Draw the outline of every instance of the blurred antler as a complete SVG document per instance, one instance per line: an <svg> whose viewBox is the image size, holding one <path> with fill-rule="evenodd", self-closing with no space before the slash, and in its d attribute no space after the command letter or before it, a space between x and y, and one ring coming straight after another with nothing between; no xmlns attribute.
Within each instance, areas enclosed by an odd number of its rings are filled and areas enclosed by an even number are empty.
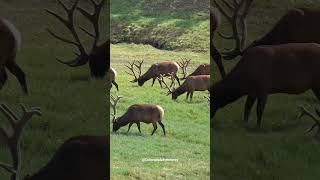
<svg viewBox="0 0 320 180"><path fill-rule="evenodd" d="M110 95L110 103L112 110L113 108L113 112L112 116L113 116L112 122L114 122L116 118L117 111L116 107L118 103L122 97L117 95L116 96Z"/></svg>
<svg viewBox="0 0 320 180"><path fill-rule="evenodd" d="M3 136L5 144L9 147L9 148L12 158L13 163L14 164L10 165L4 163L0 163L0 167L6 170L12 174L11 176L11 180L16 180L19 178L20 172L21 161L20 142L21 136L23 129L29 120L35 115L41 116L42 115L39 107L33 107L28 110L26 108L23 104L19 104L22 110L22 117L19 119L16 115L9 107L4 104L0 104L0 110L5 116L8 120L11 127L12 131L11 133L3 127L0 127L0 133L2 138Z"/></svg>
<svg viewBox="0 0 320 180"><path fill-rule="evenodd" d="M191 59L183 58L182 57L180 62L178 62L178 64L182 70L182 73L183 77L179 79L181 79L182 80L186 78L187 74L187 69L191 61Z"/></svg>
<svg viewBox="0 0 320 180"><path fill-rule="evenodd" d="M225 35L219 32L217 33L223 38L229 40L234 40L235 42L235 47L233 50L226 52L221 53L224 54L224 59L232 59L237 55L241 53L246 41L247 37L247 29L246 18L253 0L220 0L213 0L213 3L215 7L219 9L219 10L231 25L232 27L232 34L230 35Z"/></svg>
<svg viewBox="0 0 320 180"><path fill-rule="evenodd" d="M168 91L167 95L171 94L174 90L175 88L175 78L173 73L169 73L169 76L166 77L171 80L171 82L170 86L168 86L164 79L164 77L167 75L163 75L161 74L157 79L164 84L166 89L168 89Z"/></svg>
<svg viewBox="0 0 320 180"><path fill-rule="evenodd" d="M317 134L320 134L320 122L319 118L320 116L320 112L315 108L316 113L317 115L314 114L305 108L304 106L300 105L299 107L301 111L300 118L306 115L307 116L311 117L312 120L314 120L314 123L311 128L308 129L310 130L305 131L308 133L312 131L313 129L317 127L318 129Z"/></svg>

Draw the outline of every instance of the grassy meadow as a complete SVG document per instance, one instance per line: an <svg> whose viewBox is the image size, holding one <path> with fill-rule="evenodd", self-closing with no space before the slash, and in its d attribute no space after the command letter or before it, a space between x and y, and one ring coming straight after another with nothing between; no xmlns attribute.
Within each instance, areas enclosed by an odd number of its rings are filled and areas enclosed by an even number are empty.
<svg viewBox="0 0 320 180"><path fill-rule="evenodd" d="M212 154L214 157L215 175L215 179L234 180L232 179L243 180L312 180L320 178L319 166L320 164L320 141L311 134L305 134L306 129L312 126L313 122L310 118L305 117L300 119L296 117L299 115L298 106L306 104L315 105L319 105L319 102L311 92L306 93L298 96L291 96L283 94L279 95L273 95L269 97L262 121L263 129L258 131L255 127L256 125L256 114L255 105L252 111L248 126L243 126L242 122L245 98L242 98L237 102L227 106L218 112L215 119L214 137L212 143L214 147ZM249 43L253 40L268 32L279 18L285 13L287 9L294 7L320 7L319 1L315 0L306 1L300 0L270 0L268 1L254 1L253 6L248 16L248 29ZM215 42L220 50L232 47L231 43L216 36ZM237 60L233 61L224 62L227 70L231 70L237 62ZM219 31L226 32L229 25L223 20L220 25ZM213 77L214 81L219 81L220 77L218 71L214 65L213 70Z"/></svg>
<svg viewBox="0 0 320 180"><path fill-rule="evenodd" d="M204 96L208 96L208 92L195 92L192 102L186 102L186 94L181 95L176 101L171 100L171 96L166 96L167 90L161 88L157 80L152 88L151 85L152 80L147 81L141 88L137 83L131 83L132 77L125 73L126 69L125 64L130 61L137 60L145 60L142 72L144 72L154 63L166 60L173 60L178 61L185 56L193 59L189 69L189 73L196 68L197 64L208 62L209 57L208 53L179 52L159 50L147 45L123 44L111 45L111 66L117 70L118 74L117 82L118 82L120 91L117 93L114 87L110 93L124 97L119 101L118 108L118 116L122 115L130 105L138 103L148 103L159 104L165 110L163 123L166 129L167 134L165 137L159 125L155 134L150 136L153 128L152 124L141 124L141 128L142 134L140 134L135 124L131 128L127 135L127 126L123 127L116 133L112 133L111 138L111 175L112 179L209 179L210 148L209 131L209 108L208 103ZM145 158L159 158L178 159L178 162L141 162Z"/></svg>
<svg viewBox="0 0 320 180"><path fill-rule="evenodd" d="M102 135L106 133L107 112L105 96L107 89L106 80L94 80L90 78L90 73L87 65L79 68L69 68L59 63L55 59L56 56L70 59L74 56L73 51L70 47L55 40L49 35L45 29L49 27L57 32L69 34L56 20L49 16L44 11L45 8L56 9L57 5L53 0L42 1L38 0L22 1L14 0L0 1L0 17L4 17L12 22L21 31L22 37L22 46L17 58L17 61L26 74L29 91L29 95L23 95L22 91L18 82L13 75L8 72L9 79L0 93L0 103L5 103L16 112L20 113L19 103L23 103L28 107L37 106L41 108L42 113L42 117L34 117L26 126L21 140L22 154L22 175L32 174L44 166L53 155L56 149L67 139L73 136L82 135ZM6 147L0 142L0 162L6 162L10 163L11 159ZM8 174L0 168L0 179L3 180L9 179ZM8 127L7 120L0 112L0 124ZM91 38L85 37L84 41L89 42ZM82 5L89 7L87 4Z"/></svg>

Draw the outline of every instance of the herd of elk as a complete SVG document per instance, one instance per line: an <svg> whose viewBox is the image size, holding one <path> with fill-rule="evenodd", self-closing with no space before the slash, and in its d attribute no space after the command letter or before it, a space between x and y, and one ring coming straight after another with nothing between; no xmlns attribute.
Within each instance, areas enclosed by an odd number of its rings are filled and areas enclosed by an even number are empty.
<svg viewBox="0 0 320 180"><path fill-rule="evenodd" d="M140 123L141 122L143 122L148 124L152 123L152 124L154 128L151 135L153 135L157 129L157 123L161 126L163 131L164 135L166 134L165 129L165 128L162 122L164 115L164 111L162 107L158 105L152 104L135 104L130 106L125 113L120 117L116 118L116 114L117 112L116 107L121 97L117 96L115 97L111 95L110 98L110 102L111 106L113 109L113 117L112 121L113 125L113 132L115 132L122 127L125 126L129 124L128 129L128 133L133 123L137 124L138 129L141 134Z"/></svg>
<svg viewBox="0 0 320 180"><path fill-rule="evenodd" d="M235 101L243 96L247 96L244 112L244 121L248 121L251 108L257 99L257 125L261 128L261 122L264 109L269 95L278 93L295 94L300 94L308 90L312 90L316 97L320 100L320 44L312 43L291 43L289 44L285 44L270 46L261 46L253 47L247 50L235 67L224 79L217 83L210 89L210 93L213 100L211 103L211 118L213 118L217 110Z"/></svg>
<svg viewBox="0 0 320 180"><path fill-rule="evenodd" d="M16 56L19 49L21 45L21 38L20 33L17 29L12 23L5 19L0 18L0 41L1 39L0 48L0 90L4 86L8 78L5 67L6 68L14 75L15 75L19 82L22 88L24 93L28 94L28 91L25 74L17 64L16 61Z"/></svg>

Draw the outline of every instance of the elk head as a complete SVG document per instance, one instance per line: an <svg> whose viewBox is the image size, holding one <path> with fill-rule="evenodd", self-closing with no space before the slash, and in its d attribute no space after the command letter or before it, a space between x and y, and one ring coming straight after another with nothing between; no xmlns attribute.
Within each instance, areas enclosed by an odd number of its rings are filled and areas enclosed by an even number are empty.
<svg viewBox="0 0 320 180"><path fill-rule="evenodd" d="M135 60L132 62L128 62L128 64L124 65L132 72L127 72L126 70L126 73L134 77L135 78L131 81L129 81L133 83L137 82L141 75L142 71L141 68L142 70L142 65L144 62L144 60L138 61L139 60Z"/></svg>
<svg viewBox="0 0 320 180"><path fill-rule="evenodd" d="M117 123L117 116L116 118L117 111L116 107L118 103L122 97L120 96L116 96L110 95L110 103L111 107L113 110L112 118L113 128L113 132L115 132L119 129L120 129L121 126Z"/></svg>
<svg viewBox="0 0 320 180"><path fill-rule="evenodd" d="M101 0L99 4L94 0L90 0L94 7L94 12L92 13L88 12L82 8L78 6L80 0L75 0L70 8L60 0L56 0L65 11L67 15L67 18L61 17L58 13L48 10L45 11L53 16L61 22L70 32L73 38L73 40L68 39L60 36L48 29L48 32L55 38L63 42L74 46L78 49L79 53L76 53L76 58L70 61L63 61L57 58L58 61L70 67L76 67L84 65L89 62L90 71L92 76L96 78L101 78L105 75L108 68L108 59L109 40L108 40L100 45L98 45L100 38L100 32L99 21L101 12L105 4L106 0ZM93 42L90 50L88 52L85 47L82 43L76 29L74 20L75 12L76 10L82 14L93 26L94 32L90 32L90 31L82 27L79 28L88 35L93 38Z"/></svg>
<svg viewBox="0 0 320 180"><path fill-rule="evenodd" d="M12 130L11 129L12 133L3 127L0 127L0 137L3 138L4 142L8 147L12 157L12 165L7 164L3 163L0 162L0 168L2 168L11 173L11 179L15 180L19 178L20 175L21 159L20 141L22 133L23 130L28 121L35 115L41 116L42 115L39 107L34 107L28 110L26 108L23 104L20 104L22 110L22 114L21 118L18 118L18 117L9 107L4 104L0 104L0 110L5 116L8 120Z"/></svg>
<svg viewBox="0 0 320 180"><path fill-rule="evenodd" d="M178 61L178 64L182 70L182 73L183 77L179 79L183 80L186 79L187 75L187 69L191 61L191 59L184 58L183 57L179 63Z"/></svg>
<svg viewBox="0 0 320 180"><path fill-rule="evenodd" d="M168 85L165 81L164 79L165 75L160 75L158 78L158 80L162 82L167 90L168 90L167 94L166 94L167 96L171 94L172 95L172 99L175 100L176 100L178 96L174 93L175 89L175 78L173 73L170 73L168 77L167 75L167 80L168 78L171 82L170 86L168 86Z"/></svg>

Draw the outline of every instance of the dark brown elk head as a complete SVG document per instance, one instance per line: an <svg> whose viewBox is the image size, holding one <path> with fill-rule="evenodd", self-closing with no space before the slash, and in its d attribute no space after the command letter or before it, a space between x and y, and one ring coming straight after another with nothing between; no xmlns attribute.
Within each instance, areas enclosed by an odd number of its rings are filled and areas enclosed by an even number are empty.
<svg viewBox="0 0 320 180"><path fill-rule="evenodd" d="M89 62L89 66L92 77L97 78L103 78L108 70L110 63L108 58L110 58L109 45L110 47L110 41L108 40L103 43L99 45L100 37L101 36L99 24L100 15L105 4L106 4L106 0L102 0L98 3L94 0L90 0L94 7L94 12L92 13L88 12L84 9L78 6L80 0L75 0L70 8L60 0L57 1L65 11L67 15L67 18L62 17L57 13L50 10L45 10L50 14L62 22L63 25L65 25L72 35L73 40L68 39L60 36L50 30L47 31L55 38L61 41L74 46L78 49L79 53L75 54L78 56L76 58L70 61L64 61L57 59L59 62L64 64L70 67L76 67L84 65ZM74 18L76 10L82 14L93 26L94 32L90 32L90 31L82 27L79 28L88 35L93 38L93 42L90 50L88 52L85 47L81 41L75 26Z"/></svg>

